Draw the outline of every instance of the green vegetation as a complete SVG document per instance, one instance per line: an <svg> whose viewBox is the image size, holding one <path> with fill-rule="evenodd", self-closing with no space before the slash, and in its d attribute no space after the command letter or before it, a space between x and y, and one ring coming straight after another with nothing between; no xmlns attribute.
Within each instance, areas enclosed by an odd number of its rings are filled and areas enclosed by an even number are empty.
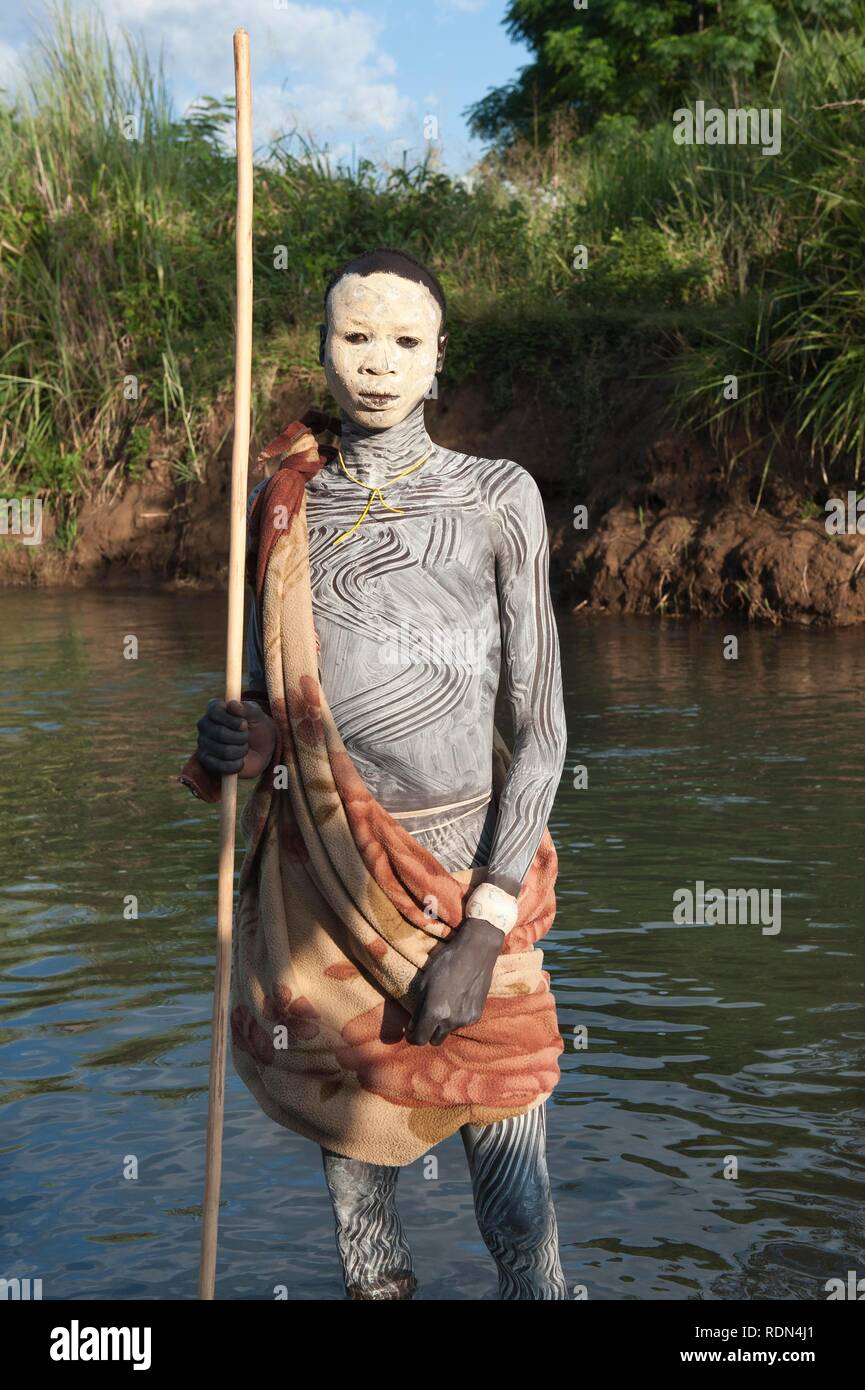
<svg viewBox="0 0 865 1390"><path fill-rule="evenodd" d="M801 27L813 33L827 27L853 28L856 18L856 0L509 0L504 22L508 34L528 46L534 57L511 83L491 91L469 109L472 128L481 136L508 146L518 138L547 139L553 119L567 111L581 134L590 132L600 117L631 114L649 125L692 97L695 78L705 83L713 72L728 86L735 106L746 104L738 99L772 77L783 45L796 44Z"/></svg>
<svg viewBox="0 0 865 1390"><path fill-rule="evenodd" d="M566 108L552 113L545 142L522 139L496 149L465 183L440 172L431 158L414 168L333 167L326 155L287 136L257 156L255 200L255 388L259 412L282 377L305 375L312 400L324 400L315 333L324 282L337 262L372 245L408 248L439 270L451 302L451 345L442 388L476 372L499 408L519 394L566 405L574 423L562 460L572 479L590 462L612 380L664 371L680 422L712 431L720 449L740 447L742 430L770 454L781 440L801 442L824 472L858 477L865 448L865 7L850 0L850 29L800 24L785 5L785 42L754 65L753 84L738 83L738 103L782 108L782 152L765 158L755 146L677 145L669 115L650 122L640 110L601 116L585 134ZM30 94L15 106L0 97L0 496L37 491L57 503L62 546L74 545L76 500L86 491L140 477L149 455L171 459L179 480L194 485L201 475L206 425L232 385L234 169L230 104L206 97L183 119L172 111L162 76L133 42L113 53L100 26L60 11L32 67ZM724 108L735 103L719 78L685 94ZM739 399L725 401L722 383L731 372L739 375Z"/></svg>

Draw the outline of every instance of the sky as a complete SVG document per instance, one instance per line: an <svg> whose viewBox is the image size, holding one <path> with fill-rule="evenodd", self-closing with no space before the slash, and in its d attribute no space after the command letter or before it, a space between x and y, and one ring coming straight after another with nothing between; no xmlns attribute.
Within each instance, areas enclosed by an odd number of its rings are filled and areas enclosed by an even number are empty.
<svg viewBox="0 0 865 1390"><path fill-rule="evenodd" d="M68 0L72 11L97 8L114 36L124 27L143 36L154 58L162 48L166 77L178 113L203 94L220 97L233 92L232 31L243 24L250 33L255 141L261 144L278 131L296 127L330 149L334 159L350 162L364 155L377 161L399 163L407 149L409 163L425 151L424 128L437 134L440 165L454 173L465 173L483 152L483 145L469 135L463 111L492 87L508 82L529 59L528 49L511 41L502 26L506 0L331 0L327 3L298 3L294 0L100 0ZM0 20L0 85L13 90L26 74L28 47L50 13L40 0L24 0L22 7L4 7Z"/></svg>

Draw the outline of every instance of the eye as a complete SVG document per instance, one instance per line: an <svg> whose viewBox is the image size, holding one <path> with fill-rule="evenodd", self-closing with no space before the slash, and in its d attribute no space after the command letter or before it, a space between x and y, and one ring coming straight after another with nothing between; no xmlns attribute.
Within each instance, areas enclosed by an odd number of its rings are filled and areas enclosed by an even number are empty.
<svg viewBox="0 0 865 1390"><path fill-rule="evenodd" d="M407 335L397 338L397 343L401 348L410 349L416 348L419 344L420 340Z"/></svg>
<svg viewBox="0 0 865 1390"><path fill-rule="evenodd" d="M345 340L348 342L353 344L366 342L367 340L366 335L358 331L345 334Z"/></svg>

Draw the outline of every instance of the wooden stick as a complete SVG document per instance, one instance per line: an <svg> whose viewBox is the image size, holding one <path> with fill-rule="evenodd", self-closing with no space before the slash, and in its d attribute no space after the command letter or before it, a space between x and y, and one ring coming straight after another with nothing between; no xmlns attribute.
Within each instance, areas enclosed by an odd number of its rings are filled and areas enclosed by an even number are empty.
<svg viewBox="0 0 865 1390"><path fill-rule="evenodd" d="M234 427L231 482L226 671L225 701L238 700L241 694L246 532L247 475L250 428L252 324L252 162L251 97L248 32L241 28L233 34L236 104L237 198L236 245L236 313ZM221 1169L234 884L235 826L237 798L237 775L226 775L222 780L218 884L217 943L209 1085L205 1183L199 1283L199 1299L214 1299Z"/></svg>

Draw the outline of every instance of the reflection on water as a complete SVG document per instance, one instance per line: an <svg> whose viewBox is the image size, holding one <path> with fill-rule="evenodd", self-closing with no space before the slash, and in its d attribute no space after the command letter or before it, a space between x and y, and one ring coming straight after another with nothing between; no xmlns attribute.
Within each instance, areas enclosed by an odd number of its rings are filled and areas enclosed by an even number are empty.
<svg viewBox="0 0 865 1390"><path fill-rule="evenodd" d="M561 627L571 751L551 826L560 852L559 915L546 949L568 1050L549 1116L550 1156L567 1276L596 1299L822 1298L825 1280L865 1266L862 1217L863 766L861 711L865 694L865 632L750 630L730 624L563 619ZM173 783L205 699L221 690L222 602L210 596L104 594L2 594L2 938L0 1276L42 1277L45 1298L196 1296L214 930L217 815ZM221 1298L270 1298L281 1283L295 1299L342 1297L318 1149L270 1122L231 1073L228 1086L219 1275ZM421 1162L401 1173L401 1206L424 1298L493 1298L496 1277L474 1225L463 1148L457 1137L438 1147L439 1179L425 1181ZM782 931L772 937L755 926L674 926L673 893L700 880L708 887L781 889ZM739 634L739 660L723 659L723 636ZM125 635L139 638L138 660L123 659ZM574 787L575 766L586 768L587 787Z"/></svg>

